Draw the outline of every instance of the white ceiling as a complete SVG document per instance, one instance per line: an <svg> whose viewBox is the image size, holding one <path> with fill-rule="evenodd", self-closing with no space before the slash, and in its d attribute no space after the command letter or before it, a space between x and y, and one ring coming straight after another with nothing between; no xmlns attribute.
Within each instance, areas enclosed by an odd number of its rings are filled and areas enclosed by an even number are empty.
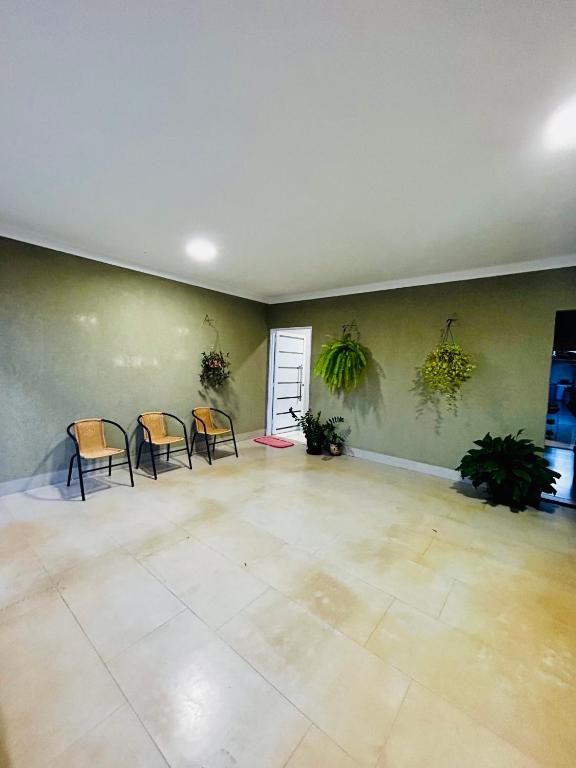
<svg viewBox="0 0 576 768"><path fill-rule="evenodd" d="M552 153L544 149L542 134L548 115L576 93L576 3L571 0L236 0L2 0L0 12L0 233L265 300L340 290L360 284L425 280L426 276L472 270L489 273L524 269L563 256L559 263L575 263L576 241L576 152ZM183 250L187 239L200 235L216 240L221 255L212 263L194 264Z"/></svg>

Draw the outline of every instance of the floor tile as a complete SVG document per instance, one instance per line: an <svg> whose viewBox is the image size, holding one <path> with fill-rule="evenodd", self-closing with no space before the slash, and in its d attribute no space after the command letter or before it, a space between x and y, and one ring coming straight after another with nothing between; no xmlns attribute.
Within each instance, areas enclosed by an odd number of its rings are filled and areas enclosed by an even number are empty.
<svg viewBox="0 0 576 768"><path fill-rule="evenodd" d="M505 655L473 637L406 605L396 602L391 606L381 623L368 642L367 647L381 658L448 701L516 747L546 765L569 766L576 748L576 733L569 721L576 715L576 698L573 690L556 678L541 675L514 656Z"/></svg>
<svg viewBox="0 0 576 768"><path fill-rule="evenodd" d="M282 768L309 726L307 719L199 620L187 611L146 637L111 663L112 670L147 729L173 768L187 768L198 765L208 768Z"/></svg>
<svg viewBox="0 0 576 768"><path fill-rule="evenodd" d="M520 752L511 745L414 681L410 687L383 753L378 764L378 768L462 768L463 764L469 768L538 768L536 761Z"/></svg>
<svg viewBox="0 0 576 768"><path fill-rule="evenodd" d="M255 560L270 554L281 547L285 542L272 534L244 520L227 517L219 517L214 520L196 520L184 526L192 535L235 562L242 566L252 564Z"/></svg>
<svg viewBox="0 0 576 768"><path fill-rule="evenodd" d="M125 704L81 738L50 764L47 768L111 768L116 765L120 768L167 768L167 763L129 706Z"/></svg>
<svg viewBox="0 0 576 768"><path fill-rule="evenodd" d="M505 654L521 659L525 664L545 675L554 676L576 690L576 631L573 627L549 618L545 612L495 597L456 581L441 614L442 621L475 637Z"/></svg>
<svg viewBox="0 0 576 768"><path fill-rule="evenodd" d="M173 594L129 555L123 552L116 551L62 574L58 582L58 589L95 647L106 661L183 610L185 606Z"/></svg>
<svg viewBox="0 0 576 768"><path fill-rule="evenodd" d="M47 589L51 584L51 580L41 561L30 548L16 550L16 552L0 555L0 609L20 600L31 593Z"/></svg>
<svg viewBox="0 0 576 768"><path fill-rule="evenodd" d="M361 644L366 641L381 619L393 600L391 596L354 577L330 563L288 545L271 555L256 562L252 570L260 579L305 607L320 619L337 628L344 634Z"/></svg>
<svg viewBox="0 0 576 768"><path fill-rule="evenodd" d="M33 549L50 575L56 576L66 570L119 547L117 543L105 529L82 513L78 513L74 518L67 518L62 524L33 543Z"/></svg>
<svg viewBox="0 0 576 768"><path fill-rule="evenodd" d="M408 678L379 660L373 655L283 596L271 589L222 628L219 633L231 646L343 749L362 765L373 765L385 741L408 685Z"/></svg>
<svg viewBox="0 0 576 768"><path fill-rule="evenodd" d="M322 557L341 566L369 584L411 605L435 616L439 614L449 593L453 580L449 574L440 573L424 563L416 562L418 555L414 554L407 556L385 542L373 537L363 538L347 537L339 539L334 545L322 551Z"/></svg>
<svg viewBox="0 0 576 768"><path fill-rule="evenodd" d="M67 748L120 706L125 701L121 693L68 609L61 600L49 602L0 624L0 678L2 682L2 740L9 768L40 768Z"/></svg>
<svg viewBox="0 0 576 768"><path fill-rule="evenodd" d="M314 726L312 726L287 763L285 768L357 768L358 763L351 758L327 736Z"/></svg>
<svg viewBox="0 0 576 768"><path fill-rule="evenodd" d="M183 600L197 616L214 628L218 627L265 591L266 585L242 567L188 535L186 539L146 556L142 560L143 564Z"/></svg>
<svg viewBox="0 0 576 768"><path fill-rule="evenodd" d="M537 611L551 619L576 627L576 588L556 580L552 580L524 570L515 569L511 564L497 560L472 548L465 548L437 541L435 541L420 559L421 563L444 577L452 577L474 587L479 592L530 610Z"/></svg>

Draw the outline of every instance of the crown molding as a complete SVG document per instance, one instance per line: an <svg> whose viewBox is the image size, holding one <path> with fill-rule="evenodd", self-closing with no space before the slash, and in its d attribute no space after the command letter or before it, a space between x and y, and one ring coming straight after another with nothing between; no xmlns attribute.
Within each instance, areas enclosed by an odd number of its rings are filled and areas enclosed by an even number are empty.
<svg viewBox="0 0 576 768"><path fill-rule="evenodd" d="M576 254L568 255L514 263L420 276L396 279L387 281L281 296L268 297L265 301L270 305L285 303L311 300L390 290L409 287L420 286L495 277L576 266Z"/></svg>
<svg viewBox="0 0 576 768"><path fill-rule="evenodd" d="M65 243L36 235L17 231L4 227L0 227L0 237L3 237L86 259L100 262L125 269L166 279L204 289L265 304L269 303L264 297L244 292L240 292L236 289L223 285L200 282L179 276L173 273L156 270L120 260L110 258L106 256L89 252L82 249L72 248Z"/></svg>
<svg viewBox="0 0 576 768"><path fill-rule="evenodd" d="M576 266L576 253L567 255L477 268L390 280L379 282L334 288L323 290L284 295L266 296L244 292L222 284L201 282L182 277L173 273L156 270L80 249L72 248L63 242L7 227L0 226L0 236L33 245L126 269L216 292L270 305L398 289L403 288L495 277Z"/></svg>

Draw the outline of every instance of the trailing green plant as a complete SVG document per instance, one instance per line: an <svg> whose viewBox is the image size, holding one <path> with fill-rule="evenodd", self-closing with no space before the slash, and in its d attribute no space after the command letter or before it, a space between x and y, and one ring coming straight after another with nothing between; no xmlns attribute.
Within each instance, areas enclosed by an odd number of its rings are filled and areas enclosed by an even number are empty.
<svg viewBox="0 0 576 768"><path fill-rule="evenodd" d="M362 378L368 363L369 351L359 342L359 336L355 322L348 325L343 326L343 332L341 337L328 342L322 345L321 351L314 367L314 374L322 379L332 393L347 393L357 387Z"/></svg>
<svg viewBox="0 0 576 768"><path fill-rule="evenodd" d="M231 375L230 366L229 353L224 354L222 351L213 350L209 352L202 352L200 380L202 385L206 387L220 388Z"/></svg>
<svg viewBox="0 0 576 768"><path fill-rule="evenodd" d="M333 416L326 421L323 426L324 434L325 447L329 448L332 444L338 448L342 448L345 444L346 438L344 431L340 429L337 425L344 422L344 418L341 416Z"/></svg>
<svg viewBox="0 0 576 768"><path fill-rule="evenodd" d="M540 455L544 451L527 438L519 438L524 430L519 430L516 435L510 434L504 437L492 437L489 432L484 438L473 442L480 447L470 449L462 459L457 469L463 478L470 478L475 489L486 483L492 503L507 505L514 511L525 509L528 504L537 505L542 493L557 494L553 484L561 475L549 468L549 462Z"/></svg>
<svg viewBox="0 0 576 768"><path fill-rule="evenodd" d="M461 397L461 387L470 378L475 367L471 355L455 342L452 334L451 327L453 320L449 319L442 334L440 342L426 357L423 364L417 371L414 388L420 394L423 406L428 404L435 405L437 412L440 400L445 399L449 410L456 414L458 401Z"/></svg>
<svg viewBox="0 0 576 768"><path fill-rule="evenodd" d="M321 411L314 415L311 410L307 410L303 415L298 416L290 406L289 411L291 415L303 432L307 442L307 452L311 454L320 454L325 441L325 435L324 426L321 420Z"/></svg>

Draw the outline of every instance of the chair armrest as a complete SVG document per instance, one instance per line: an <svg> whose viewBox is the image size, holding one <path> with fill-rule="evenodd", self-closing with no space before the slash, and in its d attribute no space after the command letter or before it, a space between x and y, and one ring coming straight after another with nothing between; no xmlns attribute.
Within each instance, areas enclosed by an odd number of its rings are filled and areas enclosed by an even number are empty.
<svg viewBox="0 0 576 768"><path fill-rule="evenodd" d="M128 436L126 432L122 426L116 422L108 419L103 418L102 421L104 423L110 424L114 426L119 429L122 433L124 437L125 447L127 454L129 451L129 445Z"/></svg>
<svg viewBox="0 0 576 768"><path fill-rule="evenodd" d="M232 429L233 427L232 420L229 414L217 408L215 408L211 407L210 410L213 411L217 412L221 414L227 418Z"/></svg>
<svg viewBox="0 0 576 768"><path fill-rule="evenodd" d="M69 436L73 441L75 445L76 450L79 450L79 446L78 441L75 434L73 430L75 423L76 422L72 422L67 428L67 432Z"/></svg>
<svg viewBox="0 0 576 768"><path fill-rule="evenodd" d="M204 433L206 435L207 433L206 424L203 419L202 419L196 415L194 409L192 411L196 433L198 431L196 427L196 421L198 421L202 424Z"/></svg>
<svg viewBox="0 0 576 768"><path fill-rule="evenodd" d="M168 412L162 412L163 416L167 416L171 418L172 418L180 423L183 429L185 437L187 437L187 432L185 424L180 418L173 414Z"/></svg>
<svg viewBox="0 0 576 768"><path fill-rule="evenodd" d="M148 436L148 441L151 445L152 444L152 440L150 430L144 424L141 419L141 414L137 419L138 423L147 434Z"/></svg>

